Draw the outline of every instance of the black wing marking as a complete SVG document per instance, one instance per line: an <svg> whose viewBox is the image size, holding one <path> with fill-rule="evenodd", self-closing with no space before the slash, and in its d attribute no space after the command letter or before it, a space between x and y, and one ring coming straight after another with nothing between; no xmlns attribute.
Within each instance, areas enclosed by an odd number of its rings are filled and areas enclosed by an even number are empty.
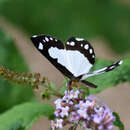
<svg viewBox="0 0 130 130"><path fill-rule="evenodd" d="M48 52L49 48L54 47L56 47L58 49L64 49L64 45L63 44L59 39L51 37L52 36L46 35L35 35L31 37L31 39L34 45L47 59L61 72L66 76L70 78L74 75L67 69L62 65L57 62L57 59L52 58L49 54Z"/></svg>
<svg viewBox="0 0 130 130"><path fill-rule="evenodd" d="M65 45L66 45L66 50L77 50L85 56L92 65L95 63L95 55L93 47L92 47L88 41L81 38L72 37L68 39Z"/></svg>
<svg viewBox="0 0 130 130"><path fill-rule="evenodd" d="M124 62L121 60L113 64L98 70L94 71L94 72L82 75L82 78L81 79L83 80L89 77L101 74L105 72L107 72L111 71L122 64Z"/></svg>
<svg viewBox="0 0 130 130"><path fill-rule="evenodd" d="M35 35L31 37L31 39L35 46L38 50L44 50L44 52L43 53L47 51L48 53L48 49L51 47L57 47L59 49L64 49L64 46L62 42L58 39L52 37L48 35L44 35L40 34L42 35ZM39 44L42 43L43 47L44 45L43 49L41 49L43 48L39 49Z"/></svg>
<svg viewBox="0 0 130 130"><path fill-rule="evenodd" d="M93 88L97 88L97 85L94 84L85 80L81 80L81 83L85 84L85 85L90 87Z"/></svg>

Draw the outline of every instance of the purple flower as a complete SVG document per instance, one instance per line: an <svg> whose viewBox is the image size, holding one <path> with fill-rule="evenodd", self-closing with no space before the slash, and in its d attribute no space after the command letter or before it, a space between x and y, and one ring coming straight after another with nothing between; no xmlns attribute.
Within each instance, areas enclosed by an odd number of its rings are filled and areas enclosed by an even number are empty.
<svg viewBox="0 0 130 130"><path fill-rule="evenodd" d="M61 108L60 116L63 117L68 116L69 115L68 110L69 112L69 107L67 106Z"/></svg>
<svg viewBox="0 0 130 130"><path fill-rule="evenodd" d="M73 98L76 99L78 98L80 93L79 90L75 90L77 91L73 92Z"/></svg>
<svg viewBox="0 0 130 130"><path fill-rule="evenodd" d="M105 130L113 130L113 122L115 119L113 115L111 110L105 105L101 103L99 103L99 101L96 97L92 96L85 97L85 100L82 96L82 92L81 94L79 90L73 91L75 90L66 90L64 93L64 94L63 98L61 98L57 99L54 103L56 104L56 110L54 113L56 117L56 118L55 122L52 122L51 125L53 130L56 128L62 128L64 123L64 126L68 124L73 125L69 128L74 128L79 124L81 124L84 130L88 129Z"/></svg>
<svg viewBox="0 0 130 130"><path fill-rule="evenodd" d="M78 98L80 92L78 91L80 90L73 91L75 90L69 90L71 91L67 90L64 92L64 95L63 100L65 100L67 102L72 99L74 99Z"/></svg>
<svg viewBox="0 0 130 130"><path fill-rule="evenodd" d="M89 130L90 127L90 130L91 130L91 128L88 123L87 121L83 121L82 124L83 130Z"/></svg>
<svg viewBox="0 0 130 130"><path fill-rule="evenodd" d="M66 90L64 93L65 97L64 95L63 100L69 99L69 100L73 98L73 90L69 91L70 90Z"/></svg>
<svg viewBox="0 0 130 130"><path fill-rule="evenodd" d="M73 101L69 101L68 104L70 105L74 105L74 102Z"/></svg>
<svg viewBox="0 0 130 130"><path fill-rule="evenodd" d="M56 126L56 124L52 119L51 122L51 129L54 130L55 130Z"/></svg>
<svg viewBox="0 0 130 130"><path fill-rule="evenodd" d="M87 110L85 109L81 109L77 110L77 112L81 118L87 119L88 117Z"/></svg>
<svg viewBox="0 0 130 130"><path fill-rule="evenodd" d="M79 113L73 112L72 111L69 121L71 122L75 122L79 120L80 118L81 117L77 114Z"/></svg>
<svg viewBox="0 0 130 130"><path fill-rule="evenodd" d="M60 98L58 99L54 102L56 105L56 109L58 109L62 107L62 105L61 107L63 99Z"/></svg>
<svg viewBox="0 0 130 130"><path fill-rule="evenodd" d="M99 130L104 130L104 129L108 130L112 130L113 128L112 122L115 120L114 116L112 115L112 111L106 106L98 106L94 108L94 112L96 112L92 115L93 121L96 125L100 125L98 127Z"/></svg>
<svg viewBox="0 0 130 130"><path fill-rule="evenodd" d="M97 114L93 115L93 122L96 124L100 124L101 123L103 119L102 116L96 115Z"/></svg>
<svg viewBox="0 0 130 130"><path fill-rule="evenodd" d="M79 109L86 109L87 107L86 103L82 100L80 100L78 105L77 103L75 106L75 107Z"/></svg>
<svg viewBox="0 0 130 130"><path fill-rule="evenodd" d="M87 106L92 108L96 105L97 99L95 96L89 95L91 96L85 97Z"/></svg>
<svg viewBox="0 0 130 130"><path fill-rule="evenodd" d="M60 115L61 110L59 109L57 109L54 113L56 117L59 117Z"/></svg>
<svg viewBox="0 0 130 130"><path fill-rule="evenodd" d="M56 119L56 125L55 123L56 128L63 128L63 119Z"/></svg>

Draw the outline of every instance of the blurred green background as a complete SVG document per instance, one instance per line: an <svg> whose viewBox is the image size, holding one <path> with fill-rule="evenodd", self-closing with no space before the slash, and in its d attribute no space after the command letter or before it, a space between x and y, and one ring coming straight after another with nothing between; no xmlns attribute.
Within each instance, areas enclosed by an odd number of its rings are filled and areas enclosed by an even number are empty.
<svg viewBox="0 0 130 130"><path fill-rule="evenodd" d="M48 34L56 37L64 41L69 37L74 36L86 38L91 39L98 37L105 39L106 43L110 45L113 50L118 54L128 53L130 49L130 4L124 4L120 1L112 0L83 0L79 1L69 0L37 0L39 1L33 0L0 0L0 15L3 19L3 17L13 25L14 25L21 29L28 34L28 40L31 35L45 33L43 34ZM1 56L0 61L0 65L3 65L9 68L19 72L28 71L27 66L18 51L14 44L14 42L8 34L0 29L0 54ZM21 103L27 100L27 101L33 98L33 93L30 88L26 93L23 87L19 87L11 88L12 84L5 81L1 79L0 96L1 108L0 106L1 112L9 108L15 104ZM9 103L3 103L10 97ZM18 86L14 85L12 86Z"/></svg>
<svg viewBox="0 0 130 130"><path fill-rule="evenodd" d="M23 29L31 35L34 34L41 34L39 33L49 34L57 37L63 40L65 40L71 36L75 36L82 37L86 38L103 37L111 47L112 48L118 53L124 53L129 51L130 49L130 5L128 4L123 4L123 0L122 1L112 0L83 0L79 1L69 0L37 0L39 1L33 0L2 0L0 3L0 15L3 15L5 17L14 24L15 24Z"/></svg>
<svg viewBox="0 0 130 130"><path fill-rule="evenodd" d="M130 2L126 0L81 0L79 1L69 0L12 0L0 0L0 25L1 23L1 18L6 20L7 23L10 23L24 32L28 39L33 35L38 34L48 34L58 38L65 41L72 36L81 37L85 38L89 40L98 38L103 40L106 42L103 44L108 44L113 50L117 55L121 55L130 54ZM20 72L29 72L28 66L25 62L20 52L15 45L16 39L12 38L4 29L0 28L0 64L12 70ZM13 84L0 78L0 112L3 112L8 109L17 104L21 104L21 103L30 101L35 102L35 97L31 87L24 88L24 87L13 83ZM127 66L128 73L126 79L129 80L129 67ZM119 79L120 75L113 80ZM96 44L98 45L98 41Z"/></svg>

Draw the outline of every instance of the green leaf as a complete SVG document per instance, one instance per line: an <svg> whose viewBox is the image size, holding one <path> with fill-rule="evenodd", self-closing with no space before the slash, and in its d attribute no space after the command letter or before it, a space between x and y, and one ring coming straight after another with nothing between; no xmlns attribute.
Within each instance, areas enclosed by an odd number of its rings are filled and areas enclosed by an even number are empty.
<svg viewBox="0 0 130 130"><path fill-rule="evenodd" d="M106 88L112 87L115 86L120 83L128 81L129 83L130 79L130 59L128 58L127 58L123 60L123 64L115 69L109 72L94 76L87 79L89 81L97 85L98 87L96 89L90 88L90 93L97 93L105 89ZM114 62L107 61L105 60L97 59L95 64L93 68L93 70L98 70L96 69L102 68L113 63Z"/></svg>
<svg viewBox="0 0 130 130"><path fill-rule="evenodd" d="M113 114L115 117L115 121L112 123L120 129L118 130L125 130L124 125L121 121L120 118L119 114L115 112L113 112Z"/></svg>
<svg viewBox="0 0 130 130"><path fill-rule="evenodd" d="M0 112L2 112L16 104L18 104L26 101L30 101L34 99L34 95L31 87L30 86L26 86L26 88L23 86L16 84L12 83L1 78L0 79ZM12 39L5 33L1 30L0 31L0 65L10 69L14 71L21 72L27 72L28 69L23 58L15 46L15 45Z"/></svg>
<svg viewBox="0 0 130 130"><path fill-rule="evenodd" d="M0 115L0 130L27 130L34 122L40 118L40 117L45 116L52 119L54 110L52 106L48 104L29 103L24 103L20 105L18 105L16 106L4 113Z"/></svg>

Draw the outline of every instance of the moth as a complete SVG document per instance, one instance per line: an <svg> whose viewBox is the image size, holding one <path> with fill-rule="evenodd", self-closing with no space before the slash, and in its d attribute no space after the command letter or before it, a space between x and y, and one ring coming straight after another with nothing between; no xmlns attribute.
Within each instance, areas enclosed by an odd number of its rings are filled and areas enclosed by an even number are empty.
<svg viewBox="0 0 130 130"><path fill-rule="evenodd" d="M70 84L73 82L80 82L90 87L96 88L97 87L96 85L85 80L87 78L96 75L106 72L108 72L116 68L116 67L121 65L123 61L121 60L113 64L93 72L89 72L90 70L93 66L95 62L95 55L93 47L92 47L88 41L82 38L72 37L67 40L65 44L62 43L59 39L52 37L48 35L40 34L42 35L35 35L31 37L31 40L36 48L41 52L41 54L45 56L61 73L70 79L69 84Z"/></svg>

